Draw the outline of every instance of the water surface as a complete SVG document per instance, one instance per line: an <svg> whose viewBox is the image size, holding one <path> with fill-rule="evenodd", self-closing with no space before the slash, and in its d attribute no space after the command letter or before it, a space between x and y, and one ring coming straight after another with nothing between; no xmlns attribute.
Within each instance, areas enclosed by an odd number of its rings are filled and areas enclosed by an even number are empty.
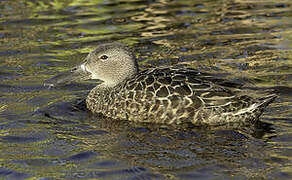
<svg viewBox="0 0 292 180"><path fill-rule="evenodd" d="M292 54L292 3L288 0L271 1L225 0L221 1L173 0L94 0L90 1L66 0L43 1L25 0L0 0L0 178L12 179L40 178L55 179L75 179L79 178L116 179L242 179L250 178L261 179L292 179L292 173L292 78L291 74ZM125 122L116 122L100 117L94 117L82 107L82 101L96 82L78 82L58 88L49 89L43 86L43 81L80 63L87 53L102 42L120 41L135 49L139 65L143 68L165 65L181 65L199 69L240 84L252 96L256 97L274 92L280 97L269 106L261 118L262 124L251 134L228 130L180 129L150 127L146 125L132 124Z"/></svg>

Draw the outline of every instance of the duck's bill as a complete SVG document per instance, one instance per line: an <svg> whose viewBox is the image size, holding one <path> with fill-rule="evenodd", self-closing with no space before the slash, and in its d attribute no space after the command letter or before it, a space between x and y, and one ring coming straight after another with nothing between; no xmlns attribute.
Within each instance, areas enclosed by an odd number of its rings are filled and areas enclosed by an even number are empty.
<svg viewBox="0 0 292 180"><path fill-rule="evenodd" d="M82 69L82 65L78 66L77 66L70 70L65 72L63 72L49 79L44 82L44 86L53 87L57 86L62 85L68 84L74 81L86 80L91 79L91 73L87 71L83 68Z"/></svg>

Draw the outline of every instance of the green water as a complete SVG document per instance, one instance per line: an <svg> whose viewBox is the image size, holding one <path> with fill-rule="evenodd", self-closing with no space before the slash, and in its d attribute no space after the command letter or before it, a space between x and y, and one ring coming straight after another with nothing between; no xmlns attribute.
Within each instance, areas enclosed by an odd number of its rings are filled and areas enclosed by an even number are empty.
<svg viewBox="0 0 292 180"><path fill-rule="evenodd" d="M0 0L0 178L7 179L180 179L292 179L292 173L292 13L292 2L288 0L271 1L267 0L256 1L240 0L206 0L202 1L192 0L148 0L111 0L56 0L52 1L18 0ZM273 92L279 96L275 102L269 106L261 118L263 125L253 134L248 135L235 131L194 129L186 130L162 129L121 122L115 122L91 115L76 104L86 97L89 90L95 86L95 82L77 82L63 87L50 89L43 86L45 80L80 63L86 55L100 43L120 41L135 49L139 65L143 68L178 64L199 69L244 85L250 95L255 97Z"/></svg>

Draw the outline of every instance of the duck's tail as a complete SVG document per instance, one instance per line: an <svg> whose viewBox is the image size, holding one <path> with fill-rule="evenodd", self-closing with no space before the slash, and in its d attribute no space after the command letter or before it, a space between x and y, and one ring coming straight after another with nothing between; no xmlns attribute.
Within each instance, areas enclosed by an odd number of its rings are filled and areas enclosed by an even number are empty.
<svg viewBox="0 0 292 180"><path fill-rule="evenodd" d="M270 95L256 99L260 102L257 104L257 107L260 109L265 109L265 107L267 107L270 103L274 102L273 101L277 96L276 94L272 94Z"/></svg>
<svg viewBox="0 0 292 180"><path fill-rule="evenodd" d="M240 119L243 121L239 121L239 124L241 124L241 126L254 124L254 123L258 121L259 117L261 116L265 109L269 104L273 102L273 100L278 96L274 94L272 94L267 96L255 99L255 103L251 104L249 107L241 109L234 114L232 114L238 117L242 117L238 119Z"/></svg>
<svg viewBox="0 0 292 180"><path fill-rule="evenodd" d="M273 101L277 96L276 94L272 94L267 96L255 99L259 102L253 105L255 105L255 106L253 110L254 112L255 117L256 121L259 117L260 116L261 116L265 109L269 104L273 102Z"/></svg>
<svg viewBox="0 0 292 180"><path fill-rule="evenodd" d="M197 112L196 120L201 118L201 122L203 122L202 124L210 125L211 126L216 127L237 128L246 127L255 124L264 111L267 106L278 96L274 94L272 94L267 96L255 99L250 99L249 106L233 111L226 112L222 113L222 112L211 114L214 113L214 109L211 110L207 108L203 109L202 110ZM197 120L196 122L192 124L198 123L198 121Z"/></svg>

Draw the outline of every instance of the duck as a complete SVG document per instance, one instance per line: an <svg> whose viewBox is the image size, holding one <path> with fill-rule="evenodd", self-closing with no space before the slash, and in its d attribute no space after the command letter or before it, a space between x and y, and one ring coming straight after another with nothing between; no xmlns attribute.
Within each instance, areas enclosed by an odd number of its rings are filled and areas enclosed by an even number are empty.
<svg viewBox="0 0 292 180"><path fill-rule="evenodd" d="M134 53L129 47L121 43L106 43L100 45L88 54L81 64L46 81L44 85L52 87L62 84L67 84L73 81L95 79L102 81L90 91L86 99L86 106L89 111L94 114L98 114L114 120L127 120L133 122L162 124L179 126L181 124L191 124L198 127L218 127L222 126L235 127L245 126L255 124L268 105L277 97L274 93L257 99L244 94L239 90L220 83L217 77L213 77L208 73L187 67L167 66L155 67L143 70L140 70Z"/></svg>

